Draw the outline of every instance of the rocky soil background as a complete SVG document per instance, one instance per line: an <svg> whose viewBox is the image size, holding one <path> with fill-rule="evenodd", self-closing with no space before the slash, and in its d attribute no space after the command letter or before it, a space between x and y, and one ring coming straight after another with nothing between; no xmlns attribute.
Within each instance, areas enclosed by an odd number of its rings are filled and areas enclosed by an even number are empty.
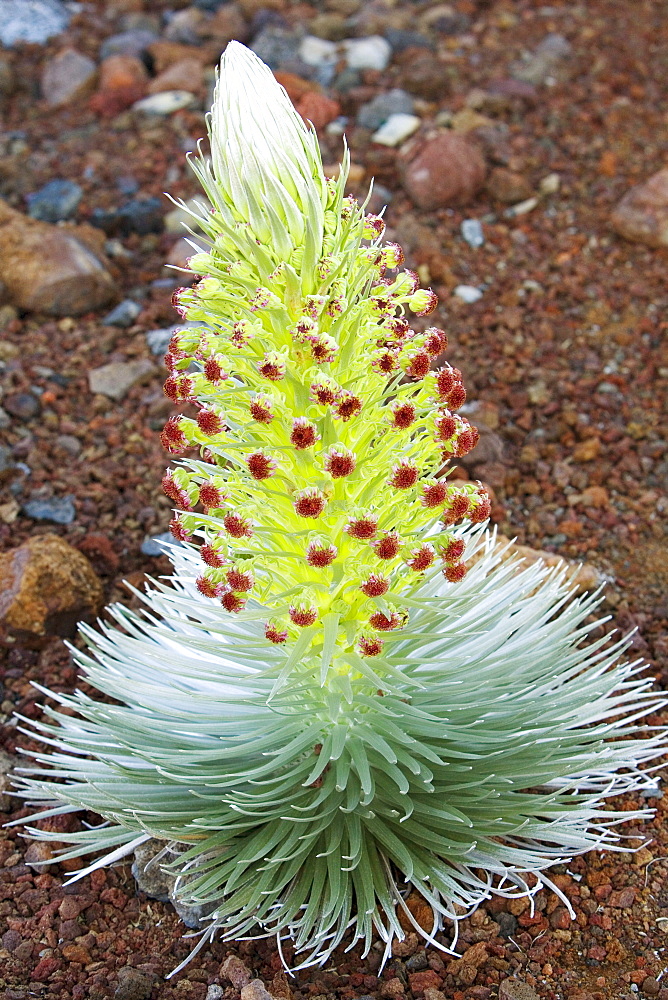
<svg viewBox="0 0 668 1000"><path fill-rule="evenodd" d="M32 681L69 691L78 681L61 637L73 635L74 621L127 594L121 585L169 570L154 540L166 530L170 508L158 485L166 460L157 436L171 408L163 394L161 357L176 319L169 296L184 277L164 267L187 257L179 212L162 194L198 195L184 158L203 134L216 61L230 38L247 42L270 64L298 107L319 129L325 162L335 166L345 131L352 153L351 191L362 196L374 176L373 209L386 205L390 232L441 299L439 320L450 336L449 361L464 370L472 417L483 437L457 474L482 479L494 492L493 518L501 532L551 556L586 562L585 580L606 582L604 610L621 630L637 628L632 647L663 685L668 679L667 443L666 266L668 262L668 8L655 0L570 2L526 0L369 0L236 0L95 0L0 0L0 591L2 772L14 765L16 743L27 744L12 713L40 718ZM556 895L541 893L534 913L523 902L491 901L462 925L460 960L425 951L412 932L382 972L379 952L338 954L327 967L286 978L273 942L213 943L173 980L164 978L191 947L181 936L197 915L172 908L169 885L141 858L63 888L67 866L35 867L49 853L45 845L27 845L14 827L0 833L0 987L6 1000L143 1000L307 1000L451 1000L624 1000L637 995L667 1000L668 850L661 787L622 806L654 805L657 818L627 831L642 848L628 859L592 854L556 871L576 910L573 923ZM3 793L4 819L26 815Z"/></svg>

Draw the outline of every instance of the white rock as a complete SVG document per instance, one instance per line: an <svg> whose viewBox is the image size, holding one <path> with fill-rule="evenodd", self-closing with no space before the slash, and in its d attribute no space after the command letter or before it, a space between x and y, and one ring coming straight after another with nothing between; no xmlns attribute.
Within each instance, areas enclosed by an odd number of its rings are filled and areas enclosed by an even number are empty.
<svg viewBox="0 0 668 1000"><path fill-rule="evenodd" d="M483 228L479 220L475 219L464 219L461 224L461 232L464 239L471 247L476 248L481 246L485 243Z"/></svg>
<svg viewBox="0 0 668 1000"><path fill-rule="evenodd" d="M538 204L538 200L536 197L532 197L512 206L503 213L506 218L511 218L526 214L532 211Z"/></svg>
<svg viewBox="0 0 668 1000"><path fill-rule="evenodd" d="M177 111L191 106L196 100L195 95L187 91L175 90L161 92L149 96L138 101L132 106L132 110L161 116L169 115Z"/></svg>
<svg viewBox="0 0 668 1000"><path fill-rule="evenodd" d="M417 116L407 113L397 112L392 114L372 136L372 141L391 147L397 146L415 132L421 123L421 119Z"/></svg>
<svg viewBox="0 0 668 1000"><path fill-rule="evenodd" d="M453 294L468 304L472 304L480 300L484 293L477 287L469 285L458 285L454 290Z"/></svg>
<svg viewBox="0 0 668 1000"><path fill-rule="evenodd" d="M548 195L556 193L560 187L560 175L557 173L550 173L541 179L539 186L540 192L544 195Z"/></svg>
<svg viewBox="0 0 668 1000"><path fill-rule="evenodd" d="M26 42L43 45L49 38L64 31L70 19L70 13L60 0L0 0L0 44L8 48L19 42Z"/></svg>
<svg viewBox="0 0 668 1000"><path fill-rule="evenodd" d="M306 35L302 41L299 50L299 56L303 62L311 66L320 66L334 63L337 58L337 46L334 42L320 38L316 36Z"/></svg>
<svg viewBox="0 0 668 1000"><path fill-rule="evenodd" d="M367 37L348 39L341 42L350 68L359 70L370 69L382 71L387 67L392 55L392 47L386 39L378 35L367 36Z"/></svg>

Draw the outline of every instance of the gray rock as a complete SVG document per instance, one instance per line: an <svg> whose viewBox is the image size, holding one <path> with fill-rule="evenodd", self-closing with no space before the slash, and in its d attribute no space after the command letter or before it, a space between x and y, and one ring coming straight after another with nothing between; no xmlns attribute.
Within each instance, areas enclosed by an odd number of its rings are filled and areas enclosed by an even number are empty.
<svg viewBox="0 0 668 1000"><path fill-rule="evenodd" d="M112 55L128 55L140 57L159 36L153 31L141 29L134 29L115 34L105 39L100 48L100 59L103 60Z"/></svg>
<svg viewBox="0 0 668 1000"><path fill-rule="evenodd" d="M66 525L72 523L75 518L74 496L69 495L59 498L55 497L31 500L22 505L22 512L31 519Z"/></svg>
<svg viewBox="0 0 668 1000"><path fill-rule="evenodd" d="M482 224L476 219L464 219L461 224L461 232L464 239L471 247L476 248L481 247L485 242Z"/></svg>
<svg viewBox="0 0 668 1000"><path fill-rule="evenodd" d="M113 362L89 372L88 379L91 392L107 396L115 401L119 401L123 399L134 385L145 380L155 372L155 366L147 359L139 359L134 361L124 362Z"/></svg>
<svg viewBox="0 0 668 1000"><path fill-rule="evenodd" d="M508 939L516 933L518 925L517 917L505 911L500 912L495 914L493 919L498 923L500 930L499 932L501 937Z"/></svg>
<svg viewBox="0 0 668 1000"><path fill-rule="evenodd" d="M54 223L72 218L74 215L83 195L83 191L79 185L72 181L64 179L54 179L37 191L27 195L28 213L31 217L45 222Z"/></svg>
<svg viewBox="0 0 668 1000"><path fill-rule="evenodd" d="M414 109L414 100L407 92L399 88L394 88L386 92L379 94L371 101L361 106L358 112L356 121L359 126L375 131L394 113L412 114Z"/></svg>
<svg viewBox="0 0 668 1000"><path fill-rule="evenodd" d="M71 17L64 5L57 0L0 0L0 43L6 47L11 47L18 42L25 42L43 44L50 38L64 31Z"/></svg>
<svg viewBox="0 0 668 1000"><path fill-rule="evenodd" d="M148 1000L151 994L153 987L153 977L138 969L128 966L119 970L118 977L118 985L114 993L114 1000Z"/></svg>
<svg viewBox="0 0 668 1000"><path fill-rule="evenodd" d="M216 905L210 904L187 904L172 895L171 900L176 912L184 924L191 929L200 929L204 920L214 911Z"/></svg>
<svg viewBox="0 0 668 1000"><path fill-rule="evenodd" d="M61 434L56 437L56 444L74 458L82 451L82 445L80 440L76 436L68 434Z"/></svg>
<svg viewBox="0 0 668 1000"><path fill-rule="evenodd" d="M154 536L147 536L144 540L140 548L141 553L148 556L157 557L165 555L164 544L178 544L173 537L170 532L165 532Z"/></svg>
<svg viewBox="0 0 668 1000"><path fill-rule="evenodd" d="M274 25L267 25L256 36L249 47L272 69L276 70L300 62L299 51L303 36L303 32Z"/></svg>
<svg viewBox="0 0 668 1000"><path fill-rule="evenodd" d="M32 392L22 392L5 397L5 408L10 415L18 419L26 421L32 419L40 413L41 409L41 404L38 398Z"/></svg>
<svg viewBox="0 0 668 1000"><path fill-rule="evenodd" d="M161 865L173 859L173 855L166 852L162 859L156 860L165 847L165 843L155 839L151 839L134 850L134 859L131 870L139 889L151 898L165 902L169 900L175 884L176 877L163 871Z"/></svg>
<svg viewBox="0 0 668 1000"><path fill-rule="evenodd" d="M93 87L97 71L95 63L88 57L71 48L67 48L58 53L45 64L41 80L41 90L43 98L52 107L62 106L83 96Z"/></svg>
<svg viewBox="0 0 668 1000"><path fill-rule="evenodd" d="M133 233L143 235L162 232L164 224L163 211L166 203L160 198L153 197L144 199L135 199L116 209L109 210L99 209L94 210L90 220L92 225L103 230L109 236L127 236Z"/></svg>
<svg viewBox="0 0 668 1000"><path fill-rule="evenodd" d="M155 329L147 332L145 336L147 344L152 354L156 356L163 356L166 352L173 333L181 327L178 324L168 328Z"/></svg>
<svg viewBox="0 0 668 1000"><path fill-rule="evenodd" d="M557 76L563 76L565 65L572 53L572 47L565 37L557 33L551 33L546 36L533 53L528 54L522 61L514 64L511 68L511 75L516 79L535 86L554 83Z"/></svg>
<svg viewBox="0 0 668 1000"><path fill-rule="evenodd" d="M10 418L7 412L0 406L0 430L6 429L10 426L11 422Z"/></svg>
<svg viewBox="0 0 668 1000"><path fill-rule="evenodd" d="M11 789L10 771L18 762L4 751L0 751L0 812L10 812L14 801L8 793Z"/></svg>
<svg viewBox="0 0 668 1000"><path fill-rule="evenodd" d="M530 985L522 981L515 979L506 979L500 984L498 996L500 1000L539 1000L538 994Z"/></svg>
<svg viewBox="0 0 668 1000"><path fill-rule="evenodd" d="M433 49L435 44L426 36L419 32L394 28L389 28L384 31L384 36L390 44L394 53L399 53L410 47L425 48Z"/></svg>
<svg viewBox="0 0 668 1000"><path fill-rule="evenodd" d="M125 328L130 327L141 311L141 305L130 299L126 299L121 302L104 317L101 321L103 325Z"/></svg>
<svg viewBox="0 0 668 1000"><path fill-rule="evenodd" d="M224 994L224 989L220 986L216 984L211 984L208 988L205 1000L221 1000Z"/></svg>

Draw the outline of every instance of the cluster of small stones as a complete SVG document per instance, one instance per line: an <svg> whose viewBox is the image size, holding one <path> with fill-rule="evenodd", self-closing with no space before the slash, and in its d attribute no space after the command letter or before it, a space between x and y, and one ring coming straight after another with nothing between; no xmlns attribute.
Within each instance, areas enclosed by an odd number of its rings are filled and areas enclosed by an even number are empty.
<svg viewBox="0 0 668 1000"><path fill-rule="evenodd" d="M197 448L200 458L187 457L163 478L163 488L177 510L170 527L175 538L199 544L203 570L196 583L202 594L218 601L231 613L241 613L251 595L269 611L264 634L273 643L293 642L304 628L321 626L325 614L338 615L338 643L367 658L382 653L384 635L405 625L409 615L400 597L411 592L422 574L439 563L447 580L455 584L465 575L464 545L451 528L465 519L478 524L489 517L489 500L480 484L450 483L437 475L447 461L465 454L476 444L478 433L457 411L467 398L459 370L450 366L431 369L448 344L445 332L433 326L420 333L412 329L405 314L428 315L437 306L434 292L419 289L417 274L400 268L405 258L399 245L381 242L385 224L380 217L367 215L354 199L341 197L341 185L329 181L323 245L310 295L299 278L299 249L288 262L278 263L258 288L256 260L233 259L227 239L190 259L189 267L201 276L193 287L175 292L174 304L184 319L204 323L175 332L168 350L165 392L174 402L194 405L197 417L175 416L166 423L161 440L169 452L178 456ZM249 245L239 222L237 248ZM441 531L428 541L424 534L440 521Z"/></svg>

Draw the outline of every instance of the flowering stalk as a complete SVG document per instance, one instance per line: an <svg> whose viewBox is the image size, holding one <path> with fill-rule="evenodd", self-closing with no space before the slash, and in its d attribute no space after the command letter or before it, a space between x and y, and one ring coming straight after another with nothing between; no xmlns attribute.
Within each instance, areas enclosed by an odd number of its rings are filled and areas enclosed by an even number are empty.
<svg viewBox="0 0 668 1000"><path fill-rule="evenodd" d="M194 323L175 333L167 357L167 394L196 415L170 418L162 435L167 449L182 459L162 482L175 507L174 577L144 594L146 614L111 608L119 627L81 628L91 652L73 651L88 683L117 702L99 702L82 693L52 696L66 711L47 709L52 722L31 724L56 753L40 753L22 781L22 795L43 806L34 821L57 812L93 810L108 822L65 835L30 828L33 835L72 842L60 858L107 851L92 867L118 859L151 836L174 844L181 896L212 908L209 931L229 939L254 932L292 938L304 965L325 960L349 931L351 942L403 938L405 921L443 951L455 951L457 919L494 893L532 896L548 879L549 866L599 845L620 851L615 824L649 813L604 810L607 796L652 784L640 765L661 753L664 733L640 735L635 721L660 705L636 663L617 662L628 642L582 644L597 595L571 601L563 575L538 565L519 571L484 530L490 504L480 485L448 483L439 470L475 444L476 433L458 412L466 396L458 370L438 363L447 341L440 328L414 331L408 317L431 313L437 301L403 265L401 248L382 242L384 224L344 195L348 157L336 181L324 178L316 134L304 125L266 67L242 46L231 42L224 56L211 121L211 158L194 161L212 210L198 220L211 245L188 263L200 280L175 296L183 318ZM433 927L420 927L405 903L411 886L433 907Z"/></svg>
<svg viewBox="0 0 668 1000"><path fill-rule="evenodd" d="M480 485L449 485L437 476L444 463L469 451L478 434L457 411L466 398L460 372L448 365L431 369L448 344L445 332L433 326L418 334L408 320L434 311L435 293L419 289L417 275L404 269L401 247L381 242L385 224L345 194L348 158L336 180L324 178L318 144L268 70L239 46L228 47L212 113L211 160L194 165L213 208L198 223L210 240L210 250L193 255L188 268L201 276L193 288L177 290L174 301L184 320L202 323L176 332L169 347L166 392L174 401L195 404L198 416L171 418L162 434L165 445L174 455L197 449L200 457L187 457L162 482L178 511L171 528L177 539L201 543L200 592L238 615L252 598L269 612L264 634L270 641L299 647L301 663L310 661L321 683L381 655L388 633L409 624L409 599L429 567L439 565L450 582L464 577L463 544L451 530L465 518L477 524L489 516L489 501ZM257 109L257 129L248 130L247 102ZM440 525L432 543L426 537Z"/></svg>

